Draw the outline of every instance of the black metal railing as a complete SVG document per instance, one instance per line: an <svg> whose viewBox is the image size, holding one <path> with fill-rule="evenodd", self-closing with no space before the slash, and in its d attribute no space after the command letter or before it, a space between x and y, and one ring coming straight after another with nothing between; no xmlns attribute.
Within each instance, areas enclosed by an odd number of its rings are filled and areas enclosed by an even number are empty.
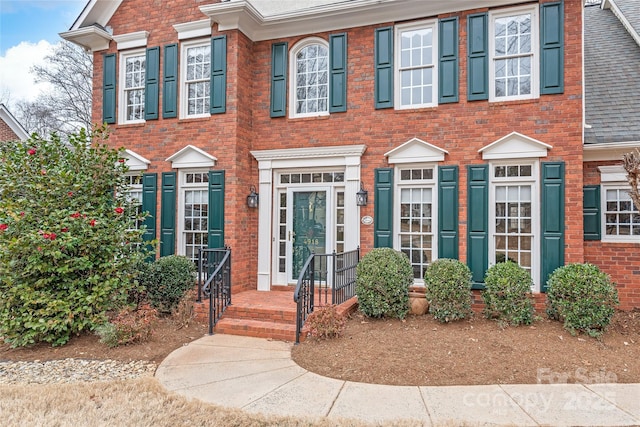
<svg viewBox="0 0 640 427"><path fill-rule="evenodd" d="M199 253L198 272L198 294L197 301L201 302L203 296L209 298L209 334L213 334L213 328L231 302L231 249L227 247L223 249L200 249Z"/></svg>
<svg viewBox="0 0 640 427"><path fill-rule="evenodd" d="M314 310L316 300L320 305L335 304L340 304L355 296L356 269L360 256L359 246L356 250L341 253L321 254L311 254L308 258L300 272L294 294L294 300L297 304L296 323L296 343L299 343L300 334L307 318Z"/></svg>

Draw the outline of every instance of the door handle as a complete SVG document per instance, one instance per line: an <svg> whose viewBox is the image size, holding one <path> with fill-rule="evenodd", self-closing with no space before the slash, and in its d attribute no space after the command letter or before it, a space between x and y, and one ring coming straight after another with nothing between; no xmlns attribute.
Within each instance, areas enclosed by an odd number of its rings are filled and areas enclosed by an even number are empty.
<svg viewBox="0 0 640 427"><path fill-rule="evenodd" d="M288 234L288 240L291 241L295 239L296 233L293 231L289 231Z"/></svg>

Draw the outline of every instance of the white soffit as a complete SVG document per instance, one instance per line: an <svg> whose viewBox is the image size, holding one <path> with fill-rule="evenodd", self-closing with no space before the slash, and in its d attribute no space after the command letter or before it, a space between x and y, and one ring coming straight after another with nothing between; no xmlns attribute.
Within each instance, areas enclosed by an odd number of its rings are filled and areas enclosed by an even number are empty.
<svg viewBox="0 0 640 427"><path fill-rule="evenodd" d="M113 15L120 6L123 0L90 0L87 4L70 29L70 31L77 30L94 24L98 24L105 28Z"/></svg>
<svg viewBox="0 0 640 427"><path fill-rule="evenodd" d="M145 31L137 31L139 32L130 33L119 35L114 35L113 39L117 44L117 49L121 50L142 47L146 47L149 34L149 32Z"/></svg>
<svg viewBox="0 0 640 427"><path fill-rule="evenodd" d="M234 0L200 6L200 10L218 25L219 31L238 29L254 41L258 41L362 26L436 16L440 14L449 13L471 9L526 3L526 0L466 0L444 1L406 0L356 0L333 2L319 5L315 2L307 3L299 2L307 7L298 7L290 11L283 11L275 0L271 1Z"/></svg>
<svg viewBox="0 0 640 427"><path fill-rule="evenodd" d="M631 142L610 143L588 144L583 146L584 153L583 156L583 161L606 161L619 160L621 161L624 154L634 151L636 149L640 149L640 141L633 141Z"/></svg>
<svg viewBox="0 0 640 427"><path fill-rule="evenodd" d="M178 34L178 39L180 40L199 37L211 36L212 32L211 23L211 18L202 20L178 24L173 25L173 27Z"/></svg>
<svg viewBox="0 0 640 427"><path fill-rule="evenodd" d="M421 140L417 138L413 138L385 154L390 164L414 163L431 162L439 162L444 161L444 156L449 153L445 150Z"/></svg>
<svg viewBox="0 0 640 427"><path fill-rule="evenodd" d="M601 182L627 182L627 174L622 165L621 165L601 166L598 167L601 175Z"/></svg>
<svg viewBox="0 0 640 427"><path fill-rule="evenodd" d="M130 168L128 169L132 171L146 170L151 161L138 154L128 149L126 149L122 156L125 160L126 165Z"/></svg>
<svg viewBox="0 0 640 427"><path fill-rule="evenodd" d="M479 150L484 160L520 158L535 158L546 157L552 146L532 138L528 137L517 132L513 132L505 136Z"/></svg>
<svg viewBox="0 0 640 427"><path fill-rule="evenodd" d="M90 26L75 30L59 33L60 37L66 40L81 46L87 50L94 52L97 51L109 49L109 43L112 39L111 35L103 29L96 26Z"/></svg>
<svg viewBox="0 0 640 427"><path fill-rule="evenodd" d="M176 169L185 168L211 167L215 165L217 158L194 146L188 145L165 160L172 162L172 168Z"/></svg>

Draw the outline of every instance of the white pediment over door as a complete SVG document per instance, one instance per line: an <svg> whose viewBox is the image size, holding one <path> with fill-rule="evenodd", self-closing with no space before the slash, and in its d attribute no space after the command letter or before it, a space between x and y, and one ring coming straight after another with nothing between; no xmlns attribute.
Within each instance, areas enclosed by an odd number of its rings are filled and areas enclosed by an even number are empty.
<svg viewBox="0 0 640 427"><path fill-rule="evenodd" d="M445 150L421 140L417 138L413 138L390 151L385 154L390 164L414 163L435 162L444 161L444 156L449 153Z"/></svg>
<svg viewBox="0 0 640 427"><path fill-rule="evenodd" d="M196 147L191 145L188 145L165 160L172 162L172 168L176 169L185 168L195 168L214 167L217 158Z"/></svg>
<svg viewBox="0 0 640 427"><path fill-rule="evenodd" d="M552 146L537 140L521 134L517 132L513 132L505 136L479 150L484 160L523 158L537 158L546 157Z"/></svg>
<svg viewBox="0 0 640 427"><path fill-rule="evenodd" d="M137 171L144 170L148 169L148 165L150 164L150 161L142 156L136 153L131 150L127 149L122 155L122 157L125 161L126 165L128 166L130 171Z"/></svg>

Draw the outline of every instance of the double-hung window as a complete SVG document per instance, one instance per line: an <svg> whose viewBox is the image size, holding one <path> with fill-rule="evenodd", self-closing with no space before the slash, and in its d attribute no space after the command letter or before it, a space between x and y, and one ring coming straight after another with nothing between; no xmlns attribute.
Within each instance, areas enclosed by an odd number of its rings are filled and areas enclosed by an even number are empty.
<svg viewBox="0 0 640 427"><path fill-rule="evenodd" d="M529 7L499 11L491 14L490 32L490 50L491 54L490 69L490 100L495 101L533 98L538 97L539 87L538 66L539 68L537 33L538 24L537 9Z"/></svg>
<svg viewBox="0 0 640 427"><path fill-rule="evenodd" d="M604 231L603 240L633 241L640 242L640 212L635 206L629 194L629 190L628 185L622 184L616 185L603 185L604 213Z"/></svg>
<svg viewBox="0 0 640 427"><path fill-rule="evenodd" d="M211 68L211 53L210 40L204 41L191 42L182 44L181 69L182 92L181 93L181 117L186 118L205 117L210 115L210 90Z"/></svg>
<svg viewBox="0 0 640 427"><path fill-rule="evenodd" d="M537 251L536 230L538 219L535 214L538 210L538 196L537 183L535 177L537 173L537 163L510 163L491 166L491 189L490 200L492 204L490 211L492 222L492 232L490 264L508 261L513 261L529 272L532 277L537 277Z"/></svg>
<svg viewBox="0 0 640 427"><path fill-rule="evenodd" d="M209 176L207 171L192 171L180 171L181 182L180 207L181 232L180 239L180 253L197 263L200 249L208 248L208 232L209 228L208 223L208 190Z"/></svg>
<svg viewBox="0 0 640 427"><path fill-rule="evenodd" d="M329 69L328 42L318 38L310 38L300 42L291 50L291 66L292 84L291 93L292 117L316 116L329 114L328 100L329 96Z"/></svg>
<svg viewBox="0 0 640 427"><path fill-rule="evenodd" d="M120 96L120 123L139 123L144 121L145 111L145 97L146 55L144 50L140 51L122 53L120 57L120 85L121 89Z"/></svg>
<svg viewBox="0 0 640 427"><path fill-rule="evenodd" d="M429 107L437 105L438 96L437 91L438 86L437 79L437 61L438 47L436 25L435 20L396 26L396 33L396 87L395 91L396 97L395 105L399 109Z"/></svg>
<svg viewBox="0 0 640 427"><path fill-rule="evenodd" d="M419 282L423 280L426 269L436 256L435 220L437 211L436 204L436 191L433 167L417 166L400 167L396 171L398 178L396 197L396 212L397 248L407 255L411 263L415 280Z"/></svg>
<svg viewBox="0 0 640 427"><path fill-rule="evenodd" d="M132 210L129 214L132 219L134 229L139 230L143 223L143 220L141 219L143 198L143 194L142 175L138 174L135 175L131 174L126 175L127 189L127 198L132 204Z"/></svg>

